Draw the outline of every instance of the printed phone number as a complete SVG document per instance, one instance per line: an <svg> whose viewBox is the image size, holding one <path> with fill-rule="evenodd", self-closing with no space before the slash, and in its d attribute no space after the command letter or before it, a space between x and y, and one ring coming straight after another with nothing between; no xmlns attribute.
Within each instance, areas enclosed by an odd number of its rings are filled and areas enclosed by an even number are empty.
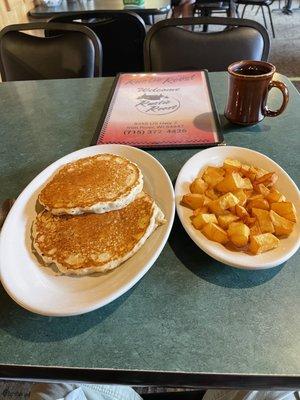
<svg viewBox="0 0 300 400"><path fill-rule="evenodd" d="M182 134L187 132L187 130L183 128L179 128L177 129L168 129L161 131L163 130L150 130L152 129L146 130L132 130L130 129L124 130L124 134L127 135L139 135L158 134L166 134L164 133L171 134Z"/></svg>

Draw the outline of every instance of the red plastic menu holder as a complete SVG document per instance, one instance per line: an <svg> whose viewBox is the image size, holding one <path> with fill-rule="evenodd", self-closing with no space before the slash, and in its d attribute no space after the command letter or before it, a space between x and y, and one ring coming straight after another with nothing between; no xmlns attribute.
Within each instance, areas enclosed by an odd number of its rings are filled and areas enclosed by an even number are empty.
<svg viewBox="0 0 300 400"><path fill-rule="evenodd" d="M123 144L144 148L175 147L187 147L212 146L224 143L219 121L211 91L207 71L185 71L183 72L151 73L129 73L119 74L116 78L105 108L97 127L92 144L110 144L114 143Z"/></svg>

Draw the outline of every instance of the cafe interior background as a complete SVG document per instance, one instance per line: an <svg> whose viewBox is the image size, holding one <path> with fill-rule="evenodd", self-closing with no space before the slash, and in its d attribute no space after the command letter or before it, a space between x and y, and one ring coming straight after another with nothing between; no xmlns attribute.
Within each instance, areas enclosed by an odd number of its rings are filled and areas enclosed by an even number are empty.
<svg viewBox="0 0 300 400"><path fill-rule="evenodd" d="M282 12L284 5L284 0L275 0L271 2L272 16L276 34L276 38L273 38L270 29L270 24L267 18L267 20L271 43L271 49L269 58L269 62L275 64L277 71L287 76L293 83L300 92L300 0L293 0L292 5L292 13L286 13ZM43 3L38 0L0 0L0 27L1 29L8 25L29 22L28 11L34 7ZM0 381L0 400L19 399L27 399L31 386L31 382L18 382ZM262 13L257 11L257 6L253 7L248 7L244 17L263 23ZM155 22L165 18L165 16L155 16ZM83 2L90 0L79 0Z"/></svg>

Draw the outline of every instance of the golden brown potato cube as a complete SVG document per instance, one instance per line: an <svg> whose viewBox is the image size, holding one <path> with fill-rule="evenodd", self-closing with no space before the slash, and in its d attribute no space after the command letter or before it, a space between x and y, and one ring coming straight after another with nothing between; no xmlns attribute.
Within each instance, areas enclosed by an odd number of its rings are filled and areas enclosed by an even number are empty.
<svg viewBox="0 0 300 400"><path fill-rule="evenodd" d="M209 202L208 207L211 212L217 215L227 214L228 213L227 210L224 209L220 207L219 200L220 199L216 199Z"/></svg>
<svg viewBox="0 0 300 400"><path fill-rule="evenodd" d="M198 194L204 194L207 188L208 188L208 184L201 178L197 178L191 183L190 188L191 193Z"/></svg>
<svg viewBox="0 0 300 400"><path fill-rule="evenodd" d="M253 235L255 236L250 236L250 242L249 251L253 254L259 254L273 249L277 247L278 247L280 241L277 237L270 233L263 233L265 234Z"/></svg>
<svg viewBox="0 0 300 400"><path fill-rule="evenodd" d="M257 221L256 217L253 217L247 216L243 218L243 222L249 227L251 228ZM261 234L261 231L260 232Z"/></svg>
<svg viewBox="0 0 300 400"><path fill-rule="evenodd" d="M248 178L244 178L243 181L243 186L242 188L246 190L250 190L253 189L253 186L250 179Z"/></svg>
<svg viewBox="0 0 300 400"><path fill-rule="evenodd" d="M239 199L230 192L223 195L217 200L219 203L220 208L225 210L231 207L234 207L239 201Z"/></svg>
<svg viewBox="0 0 300 400"><path fill-rule="evenodd" d="M249 170L243 170L243 167L241 170L243 171L243 175L247 178L249 178L252 183L255 179L257 174L257 169L252 166L251 167L250 165Z"/></svg>
<svg viewBox="0 0 300 400"><path fill-rule="evenodd" d="M200 214L193 218L192 222L193 226L197 229L201 229L204 225L211 222L212 223L218 223L216 216L213 214Z"/></svg>
<svg viewBox="0 0 300 400"><path fill-rule="evenodd" d="M274 185L278 179L278 175L275 173L270 172L260 177L255 179L254 184L255 185L262 183L267 187L270 187Z"/></svg>
<svg viewBox="0 0 300 400"><path fill-rule="evenodd" d="M181 205L185 206L194 210L201 207L205 206L210 200L205 195L201 194L186 194L188 195L184 195L181 202Z"/></svg>
<svg viewBox="0 0 300 400"><path fill-rule="evenodd" d="M293 222L281 216L274 211L272 210L271 209L270 214L271 220L273 224L275 231L275 235L278 236L287 236L292 232L294 224Z"/></svg>
<svg viewBox="0 0 300 400"><path fill-rule="evenodd" d="M257 219L262 233L272 233L275 231L271 219L269 212L269 211L263 209L253 208L252 209L252 213Z"/></svg>
<svg viewBox="0 0 300 400"><path fill-rule="evenodd" d="M203 227L201 231L207 238L211 240L222 244L227 244L228 240L227 232L217 225L218 224L212 223L208 223Z"/></svg>
<svg viewBox="0 0 300 400"><path fill-rule="evenodd" d="M220 226L224 229L227 229L229 225L230 224L239 220L239 217L231 213L227 214L218 216L218 222Z"/></svg>
<svg viewBox="0 0 300 400"><path fill-rule="evenodd" d="M244 192L247 197L247 199L248 199L253 196L253 190L244 190Z"/></svg>
<svg viewBox="0 0 300 400"><path fill-rule="evenodd" d="M240 170L241 173L243 174L247 173L245 174L249 173L250 167L249 165L243 164L242 163Z"/></svg>
<svg viewBox="0 0 300 400"><path fill-rule="evenodd" d="M270 191L262 182L261 184L255 185L253 185L255 191L260 194L264 196L265 198L270 192Z"/></svg>
<svg viewBox="0 0 300 400"><path fill-rule="evenodd" d="M260 228L260 226L257 220L256 221L250 228L250 235L253 236L262 234L262 232Z"/></svg>
<svg viewBox="0 0 300 400"><path fill-rule="evenodd" d="M296 222L297 220L297 213L294 204L290 202L275 202L271 204L271 209L281 216L293 222Z"/></svg>
<svg viewBox="0 0 300 400"><path fill-rule="evenodd" d="M256 179L258 179L263 176L270 173L270 172L261 168L256 168L257 173L256 175Z"/></svg>
<svg viewBox="0 0 300 400"><path fill-rule="evenodd" d="M202 176L202 179L207 183L209 187L213 187L216 185L222 180L225 173L225 170L222 168L214 167L210 167L210 166L206 168Z"/></svg>
<svg viewBox="0 0 300 400"><path fill-rule="evenodd" d="M203 207L198 208L194 210L193 211L193 217L198 215L199 214L203 214L208 213L208 208L203 206Z"/></svg>
<svg viewBox="0 0 300 400"><path fill-rule="evenodd" d="M223 180L218 183L215 188L219 191L223 193L231 192L239 190L244 188L244 180L238 172L232 172L225 176Z"/></svg>
<svg viewBox="0 0 300 400"><path fill-rule="evenodd" d="M249 201L249 203L247 205L248 210L252 210L252 208L257 208L265 210L269 210L270 208L268 201L262 198L263 199L256 199Z"/></svg>
<svg viewBox="0 0 300 400"><path fill-rule="evenodd" d="M277 190L273 188L272 188L269 193L266 197L266 198L270 204L274 202L285 202L286 200L285 196L282 194Z"/></svg>
<svg viewBox="0 0 300 400"><path fill-rule="evenodd" d="M227 172L239 171L241 167L241 162L237 160L231 159L225 159L224 164L223 162L223 167L226 171Z"/></svg>
<svg viewBox="0 0 300 400"><path fill-rule="evenodd" d="M246 209L238 204L235 207L235 213L239 218L244 219L245 217L249 217L249 214Z"/></svg>
<svg viewBox="0 0 300 400"><path fill-rule="evenodd" d="M209 189L208 188L205 192L205 195L212 200L214 200L218 199L218 196L213 188Z"/></svg>
<svg viewBox="0 0 300 400"><path fill-rule="evenodd" d="M233 222L229 225L227 233L229 238L229 239L234 245L238 247L242 247L246 245L248 242L249 237L250 233L250 230L248 226L241 222Z"/></svg>
<svg viewBox="0 0 300 400"><path fill-rule="evenodd" d="M239 199L239 203L238 204L242 206L244 206L245 205L247 200L247 196L245 192L243 191L245 190L240 189L240 190L233 192L234 196L235 196Z"/></svg>

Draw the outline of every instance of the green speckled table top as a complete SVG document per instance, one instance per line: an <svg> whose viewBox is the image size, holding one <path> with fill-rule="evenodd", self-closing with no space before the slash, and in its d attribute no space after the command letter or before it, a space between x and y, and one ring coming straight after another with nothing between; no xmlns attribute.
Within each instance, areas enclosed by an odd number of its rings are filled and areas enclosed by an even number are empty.
<svg viewBox="0 0 300 400"><path fill-rule="evenodd" d="M13 302L1 286L0 294L0 376L36 377L44 375L17 366L44 366L77 367L82 369L75 379L85 379L82 371L98 371L96 381L155 383L164 381L165 371L176 372L172 377L181 377L180 384L196 383L206 386L228 386L226 379L220 383L218 377L233 373L233 386L255 387L260 375L273 387L296 386L288 382L289 378L298 379L300 388L300 272L299 253L279 267L263 271L243 271L226 266L210 258L193 243L176 220L168 243L152 268L137 285L123 296L105 307L81 316L64 318L52 318L35 315L23 309ZM113 80L109 78L6 83L0 84L0 180L0 201L16 196L46 166L66 154L89 145ZM231 125L220 115L226 143L250 148L264 153L282 166L298 185L300 181L300 96L289 81L281 76L289 87L291 98L286 112L277 118L268 118L257 126L244 128ZM164 166L174 182L183 163L200 149L150 151ZM226 102L227 79L224 73L210 74L212 88L218 109L221 115ZM271 94L271 104L280 103L280 95L275 89ZM134 371L131 375L121 375L123 370ZM111 372L103 379L103 370ZM155 371L150 379L147 371ZM54 372L52 377L56 379L59 375ZM72 379L67 373L65 379ZM8 365L16 365L11 370Z"/></svg>

